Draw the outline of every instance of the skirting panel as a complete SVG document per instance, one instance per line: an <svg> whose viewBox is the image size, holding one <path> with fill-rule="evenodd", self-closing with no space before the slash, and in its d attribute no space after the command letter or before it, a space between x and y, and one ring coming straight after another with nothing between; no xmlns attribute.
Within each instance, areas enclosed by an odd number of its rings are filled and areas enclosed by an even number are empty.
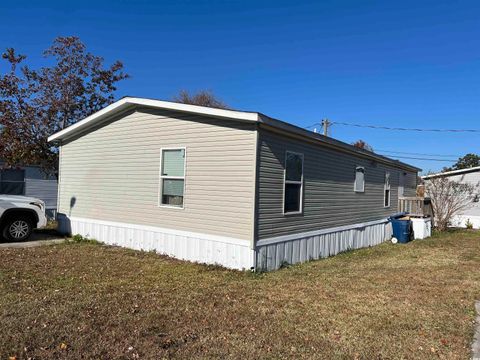
<svg viewBox="0 0 480 360"><path fill-rule="evenodd" d="M476 229L480 229L480 215L465 215L461 214L463 215L458 215L453 218L452 222L452 226L457 227L466 228L468 223L472 224L473 228Z"/></svg>
<svg viewBox="0 0 480 360"><path fill-rule="evenodd" d="M87 238L95 239L106 244L119 246L139 250L152 251L180 259L194 262L220 265L231 269L248 270L253 267L254 254L249 241L204 234L192 233L154 227L81 218L69 217L62 214L58 214L59 229L62 233L79 234Z"/></svg>
<svg viewBox="0 0 480 360"><path fill-rule="evenodd" d="M256 253L256 269L262 271L268 271L275 270L286 264L294 264L327 257L349 250L362 248L377 245L391 238L392 234L391 224L386 220L322 230L315 233L308 233L261 240L257 242Z"/></svg>

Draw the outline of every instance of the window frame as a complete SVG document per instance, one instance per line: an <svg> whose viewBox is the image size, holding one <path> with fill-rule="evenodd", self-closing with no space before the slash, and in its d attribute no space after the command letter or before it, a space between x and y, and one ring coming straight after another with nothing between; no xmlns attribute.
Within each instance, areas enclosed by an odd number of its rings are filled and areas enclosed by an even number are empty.
<svg viewBox="0 0 480 360"><path fill-rule="evenodd" d="M391 178L391 173L388 171L386 171L384 175L384 181L383 200L383 207L386 208L390 208L391 206L391 182L390 184ZM386 193L388 189L388 205L386 205ZM388 186L387 183L387 177L388 179Z"/></svg>
<svg viewBox="0 0 480 360"><path fill-rule="evenodd" d="M303 203L304 197L303 190L304 184L303 186L304 180L304 155L305 154L293 151L287 150L285 152L284 169L283 190L282 209L282 213L284 216L299 215L303 214ZM285 207L286 185L288 184L293 184L300 185L300 196L299 211L293 211L285 212ZM302 160L302 164L301 181L286 180L288 154L292 154L299 155Z"/></svg>
<svg viewBox="0 0 480 360"><path fill-rule="evenodd" d="M366 182L365 177L366 173L365 166L356 165L355 169L354 188L354 192L357 193L365 193L365 188ZM363 169L363 188L360 190L356 188L357 182L357 174L359 169Z"/></svg>
<svg viewBox="0 0 480 360"><path fill-rule="evenodd" d="M184 146L178 146L174 147L164 147L160 148L160 158L159 175L158 196L157 207L176 209L181 210L185 209L185 200L186 196L185 192L186 186L186 174L187 152L187 148ZM163 164L163 152L170 150L184 150L184 172L183 177L179 176L166 176L162 174ZM163 190L163 179L179 180L183 180L183 197L182 206L178 206L166 204L162 204Z"/></svg>

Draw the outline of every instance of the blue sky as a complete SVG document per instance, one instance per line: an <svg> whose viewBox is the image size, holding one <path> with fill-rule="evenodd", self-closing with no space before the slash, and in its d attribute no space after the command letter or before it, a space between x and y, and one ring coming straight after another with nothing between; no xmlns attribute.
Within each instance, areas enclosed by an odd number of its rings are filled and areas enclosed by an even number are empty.
<svg viewBox="0 0 480 360"><path fill-rule="evenodd" d="M78 35L93 53L105 57L106 61L122 60L131 79L119 84L118 97L129 95L169 99L181 89L191 90L210 89L231 106L238 109L254 110L304 127L327 117L333 121L390 126L430 128L480 128L480 2L475 1L227 1L44 1L0 2L0 48L12 47L29 56L29 65L42 65L41 51L49 46L56 36ZM349 143L362 138L378 150L439 154L436 158L446 158L471 152L480 153L480 134L417 133L364 129L335 125L332 129L332 136ZM403 159L426 170L437 170L450 163L443 162Z"/></svg>

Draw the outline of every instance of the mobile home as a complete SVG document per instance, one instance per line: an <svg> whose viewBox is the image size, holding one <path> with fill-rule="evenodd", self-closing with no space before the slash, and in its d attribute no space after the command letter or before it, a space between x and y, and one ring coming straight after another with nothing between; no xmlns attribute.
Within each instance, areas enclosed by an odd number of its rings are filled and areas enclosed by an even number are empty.
<svg viewBox="0 0 480 360"><path fill-rule="evenodd" d="M58 213L61 229L65 232L91 237L104 242L136 249L152 250L185 260L216 264L237 269L274 270L286 263L290 264L330 256L349 249L376 245L390 238L391 231L386 218L397 210L398 195L415 196L418 168L347 144L269 117L260 113L219 109L155 100L126 97L48 138L60 146Z"/></svg>
<svg viewBox="0 0 480 360"><path fill-rule="evenodd" d="M0 194L16 195L20 195L37 198L45 202L47 216L54 219L57 206L57 196L58 190L56 177L47 175L43 172L39 166L32 165L11 167L6 165L6 163L0 159Z"/></svg>
<svg viewBox="0 0 480 360"><path fill-rule="evenodd" d="M421 178L426 182L433 178L444 177L448 178L448 180L458 182L458 183L469 184L475 187L480 186L480 166L438 173L425 176ZM480 190L476 189L478 193L473 195L472 203L463 211L455 216L451 225L454 227L461 227L465 228L469 222L475 229L480 229Z"/></svg>

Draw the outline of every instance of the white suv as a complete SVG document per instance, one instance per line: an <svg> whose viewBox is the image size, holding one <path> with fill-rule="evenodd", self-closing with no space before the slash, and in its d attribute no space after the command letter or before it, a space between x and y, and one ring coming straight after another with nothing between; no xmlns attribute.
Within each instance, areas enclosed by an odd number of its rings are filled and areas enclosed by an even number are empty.
<svg viewBox="0 0 480 360"><path fill-rule="evenodd" d="M0 195L0 237L8 241L24 241L30 236L34 228L43 228L47 223L47 219L45 213L45 203L38 199L24 196L4 195Z"/></svg>

